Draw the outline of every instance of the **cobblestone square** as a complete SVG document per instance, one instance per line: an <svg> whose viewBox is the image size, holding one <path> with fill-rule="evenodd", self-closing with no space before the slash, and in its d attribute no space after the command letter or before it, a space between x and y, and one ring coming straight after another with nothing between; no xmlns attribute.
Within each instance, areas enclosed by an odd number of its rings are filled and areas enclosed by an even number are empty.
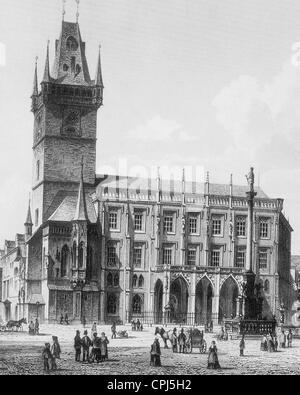
<svg viewBox="0 0 300 395"><path fill-rule="evenodd" d="M219 354L219 359L222 369L218 371L207 370L207 354L202 355L195 349L192 354L173 354L170 349L164 349L161 341L162 359L162 368L154 368L149 366L150 354L150 346L153 341L155 328L145 328L143 332L132 332L130 327L118 327L118 330L126 329L129 335L128 339L116 339L110 340L109 349L109 358L107 362L98 364L76 363L74 357L73 340L76 329L80 329L83 335L83 327L46 325L41 327L41 336L29 336L27 332L20 333L12 332L0 332L0 375L44 375L41 353L45 342L51 342L52 335L58 336L62 350L61 359L58 363L58 372L45 373L52 375L156 375L185 375L189 374L196 375L234 375L238 374L245 375L300 374L300 340L294 339L293 348L280 350L276 353L269 353L260 351L260 339L246 340L245 357L239 357L239 340L231 340L227 342L217 342ZM105 331L110 338L110 327L98 326L98 333ZM206 334L205 338L209 346L214 335Z"/></svg>

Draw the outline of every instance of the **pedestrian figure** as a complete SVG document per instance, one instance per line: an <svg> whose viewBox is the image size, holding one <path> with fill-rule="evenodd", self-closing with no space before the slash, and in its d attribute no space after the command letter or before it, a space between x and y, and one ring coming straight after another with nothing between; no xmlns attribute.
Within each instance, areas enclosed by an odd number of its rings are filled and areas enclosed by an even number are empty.
<svg viewBox="0 0 300 395"><path fill-rule="evenodd" d="M260 347L261 351L267 351L267 339L266 335L263 335L261 342L261 346Z"/></svg>
<svg viewBox="0 0 300 395"><path fill-rule="evenodd" d="M45 372L49 372L49 368L50 368L49 364L49 360L50 362L52 358L50 347L50 343L45 343L45 346L43 350L42 354L44 369Z"/></svg>
<svg viewBox="0 0 300 395"><path fill-rule="evenodd" d="M285 348L286 346L286 335L284 331L285 330L282 330L280 336L280 346L281 348Z"/></svg>
<svg viewBox="0 0 300 395"><path fill-rule="evenodd" d="M172 344L172 347L173 353L177 353L178 349L177 347L178 345L177 332L177 328L174 328L173 331L171 340Z"/></svg>
<svg viewBox="0 0 300 395"><path fill-rule="evenodd" d="M36 318L34 326L34 333L35 335L39 335L39 323L38 318Z"/></svg>
<svg viewBox="0 0 300 395"><path fill-rule="evenodd" d="M80 362L81 350L82 343L81 341L80 332L78 329L76 332L76 335L74 339L75 357L75 361L78 362Z"/></svg>
<svg viewBox="0 0 300 395"><path fill-rule="evenodd" d="M292 347L292 343L293 337L292 331L290 328L289 331L287 335L287 347L290 348Z"/></svg>
<svg viewBox="0 0 300 395"><path fill-rule="evenodd" d="M34 321L31 321L28 328L29 328L29 335L34 335L35 333L35 326L33 322Z"/></svg>
<svg viewBox="0 0 300 395"><path fill-rule="evenodd" d="M277 352L278 350L278 339L276 333L274 336L274 351Z"/></svg>
<svg viewBox="0 0 300 395"><path fill-rule="evenodd" d="M184 332L184 328L182 328L180 333L178 337L179 353L183 353L185 352L186 344L186 336Z"/></svg>
<svg viewBox="0 0 300 395"><path fill-rule="evenodd" d="M225 328L221 327L221 330L218 336L219 340L224 340L224 329Z"/></svg>
<svg viewBox="0 0 300 395"><path fill-rule="evenodd" d="M228 334L227 329L225 329L223 337L224 341L228 341Z"/></svg>
<svg viewBox="0 0 300 395"><path fill-rule="evenodd" d="M213 340L209 349L208 362L208 369L221 369L218 359L216 342L214 341Z"/></svg>
<svg viewBox="0 0 300 395"><path fill-rule="evenodd" d="M63 325L64 323L64 318L63 314L61 314L60 321L60 325Z"/></svg>
<svg viewBox="0 0 300 395"><path fill-rule="evenodd" d="M91 358L92 362L95 362L95 359L98 364L101 360L101 355L100 340L97 335L97 333L95 333L93 334L92 345L93 346L92 351Z"/></svg>
<svg viewBox="0 0 300 395"><path fill-rule="evenodd" d="M274 343L272 335L270 334L267 338L267 346L268 352L274 352Z"/></svg>
<svg viewBox="0 0 300 395"><path fill-rule="evenodd" d="M52 358L51 359L51 370L57 370L57 366L56 359L60 359L61 349L58 341L58 337L54 336L52 336L53 343L51 349Z"/></svg>
<svg viewBox="0 0 300 395"><path fill-rule="evenodd" d="M88 332L86 329L84 332L84 335L81 342L82 343L83 355L83 362L88 362L90 361L90 357L89 352L91 345L92 347L92 342L90 338L88 336Z"/></svg>
<svg viewBox="0 0 300 395"><path fill-rule="evenodd" d="M102 332L101 335L100 339L101 355L101 359L103 362L108 359L108 347L109 341L104 332Z"/></svg>
<svg viewBox="0 0 300 395"><path fill-rule="evenodd" d="M93 338L94 333L97 333L97 324L98 323L94 322L91 329L91 337Z"/></svg>
<svg viewBox="0 0 300 395"><path fill-rule="evenodd" d="M135 322L133 319L131 322L132 331L136 330L135 329Z"/></svg>
<svg viewBox="0 0 300 395"><path fill-rule="evenodd" d="M82 321L83 328L85 329L86 323L86 318L87 317L83 316Z"/></svg>
<svg viewBox="0 0 300 395"><path fill-rule="evenodd" d="M243 333L242 338L240 341L239 347L240 349L240 356L244 356L245 342L245 336Z"/></svg>
<svg viewBox="0 0 300 395"><path fill-rule="evenodd" d="M143 331L143 324L141 324L140 327L140 331Z"/></svg>
<svg viewBox="0 0 300 395"><path fill-rule="evenodd" d="M66 325L69 325L69 320L67 312L65 315L65 321Z"/></svg>
<svg viewBox="0 0 300 395"><path fill-rule="evenodd" d="M156 367L161 366L161 353L158 335L155 338L154 342L151 346L150 353L150 366L152 366Z"/></svg>
<svg viewBox="0 0 300 395"><path fill-rule="evenodd" d="M137 332L138 331L140 331L140 326L141 324L138 318L136 325Z"/></svg>
<svg viewBox="0 0 300 395"><path fill-rule="evenodd" d="M111 327L111 331L112 335L111 337L112 339L116 339L117 335L116 337L117 330L116 328L116 324L114 321Z"/></svg>

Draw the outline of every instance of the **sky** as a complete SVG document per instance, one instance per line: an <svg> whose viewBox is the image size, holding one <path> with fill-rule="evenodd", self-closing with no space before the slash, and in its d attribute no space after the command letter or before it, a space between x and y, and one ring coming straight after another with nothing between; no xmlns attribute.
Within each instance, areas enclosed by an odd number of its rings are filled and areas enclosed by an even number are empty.
<svg viewBox="0 0 300 395"><path fill-rule="evenodd" d="M142 168L150 172L158 166L165 169L188 167L210 171L210 182L228 183L232 172L235 184L246 184L245 176L252 165L255 169L256 181L271 198L284 198L284 210L294 230L292 237L292 254L300 254L300 21L300 0L118 0L81 0L79 21L91 75L95 73L98 49L101 43L103 77L105 86L104 103L98 115L97 173L125 173L126 167L131 174ZM0 245L7 239L14 239L16 232L23 232L31 184L33 117L30 109L35 57L38 56L38 74L41 81L45 62L47 40L50 40L50 61L53 61L55 39L59 38L62 16L62 0L43 1L39 0L0 0ZM65 20L76 21L76 1L67 0Z"/></svg>

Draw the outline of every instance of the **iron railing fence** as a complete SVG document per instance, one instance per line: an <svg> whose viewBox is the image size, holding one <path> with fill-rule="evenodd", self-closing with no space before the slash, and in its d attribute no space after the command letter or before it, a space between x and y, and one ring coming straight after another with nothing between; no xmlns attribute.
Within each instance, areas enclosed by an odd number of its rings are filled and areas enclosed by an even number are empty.
<svg viewBox="0 0 300 395"><path fill-rule="evenodd" d="M175 324L179 325L200 326L204 326L211 323L221 323L218 319L218 314L210 313L211 314L189 313L183 313L161 312L146 311L139 313L127 311L126 315L126 319L128 323L139 320L142 324L151 325Z"/></svg>

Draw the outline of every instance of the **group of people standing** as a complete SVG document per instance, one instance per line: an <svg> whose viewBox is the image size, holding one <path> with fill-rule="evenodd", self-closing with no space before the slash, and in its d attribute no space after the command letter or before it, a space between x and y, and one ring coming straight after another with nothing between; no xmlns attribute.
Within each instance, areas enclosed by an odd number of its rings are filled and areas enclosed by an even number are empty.
<svg viewBox="0 0 300 395"><path fill-rule="evenodd" d="M39 335L39 322L37 317L34 323L32 320L29 324L28 329L29 335Z"/></svg>
<svg viewBox="0 0 300 395"><path fill-rule="evenodd" d="M143 325L140 321L139 318L137 321L133 320L131 322L132 331L143 331Z"/></svg>
<svg viewBox="0 0 300 395"><path fill-rule="evenodd" d="M271 333L267 335L263 335L261 342L261 346L260 347L261 351L275 352L278 351L278 346L281 348L292 347L293 335L292 331L290 328L287 335L283 329L282 329L279 335L275 333L273 334Z"/></svg>
<svg viewBox="0 0 300 395"><path fill-rule="evenodd" d="M47 372L50 370L54 371L57 370L57 364L55 360L60 359L61 349L58 341L58 337L54 336L52 337L53 343L51 347L50 343L45 343L45 346L43 350L42 355L44 367L44 371Z"/></svg>
<svg viewBox="0 0 300 395"><path fill-rule="evenodd" d="M84 332L84 336L81 338L79 330L77 330L76 335L74 339L75 359L76 363L81 361L81 352L83 355L83 362L93 363L94 362L103 362L108 359L108 347L109 341L107 337L103 331L100 337L98 337L97 332L93 332L92 339L88 336L88 332L86 329Z"/></svg>

